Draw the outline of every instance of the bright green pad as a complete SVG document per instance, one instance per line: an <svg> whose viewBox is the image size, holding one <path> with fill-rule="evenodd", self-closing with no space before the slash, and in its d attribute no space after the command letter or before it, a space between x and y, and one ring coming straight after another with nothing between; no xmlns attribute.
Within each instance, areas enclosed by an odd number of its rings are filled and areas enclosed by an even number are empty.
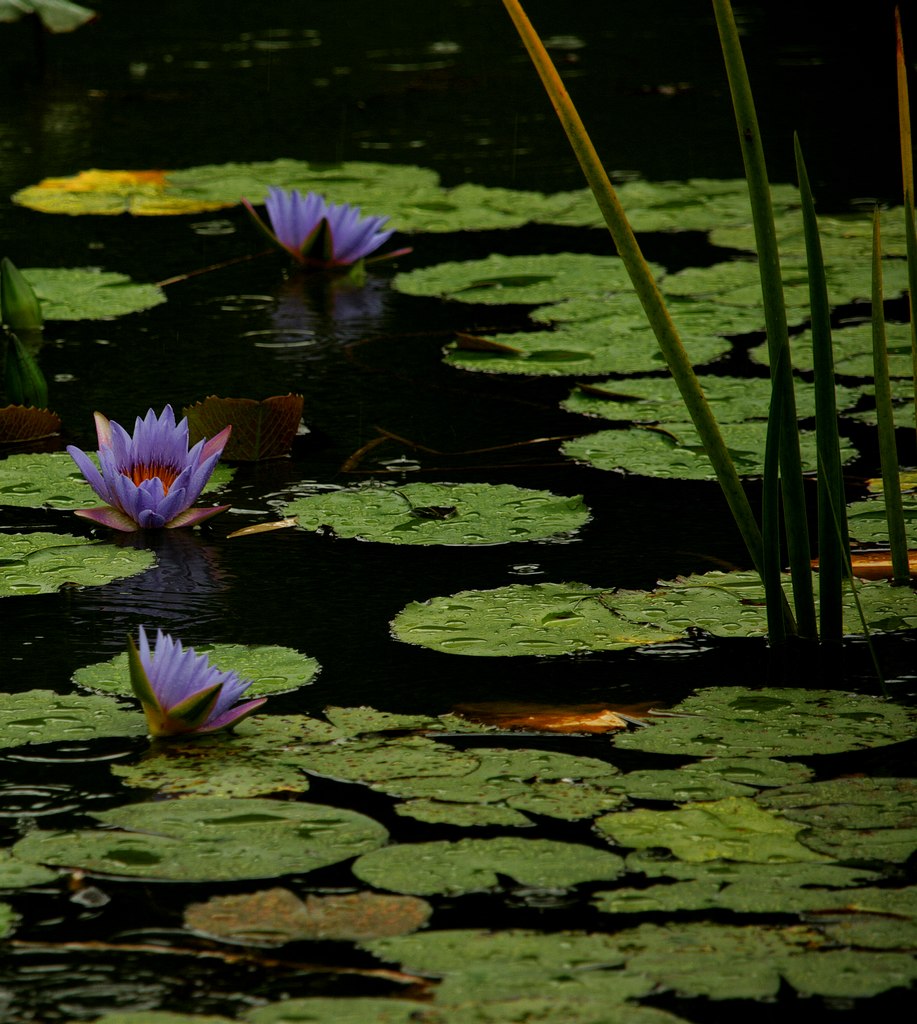
<svg viewBox="0 0 917 1024"><path fill-rule="evenodd" d="M78 742L104 737L131 737L146 736L147 728L143 716L135 711L125 709L122 703L106 696L62 695L42 689L15 693L0 693L0 747L16 747L33 743Z"/></svg>

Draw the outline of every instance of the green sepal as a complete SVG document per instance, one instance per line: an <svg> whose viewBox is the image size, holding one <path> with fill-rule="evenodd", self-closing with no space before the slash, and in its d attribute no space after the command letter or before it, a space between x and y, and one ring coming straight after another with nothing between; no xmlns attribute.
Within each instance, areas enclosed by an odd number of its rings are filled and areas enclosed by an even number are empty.
<svg viewBox="0 0 917 1024"><path fill-rule="evenodd" d="M135 696L139 699L144 708L151 708L160 718L164 717L163 709L150 683L140 657L138 649L132 637L128 637L128 658L131 687Z"/></svg>
<svg viewBox="0 0 917 1024"><path fill-rule="evenodd" d="M222 683L217 683L212 686L190 696L183 701L164 712L164 732L174 732L195 731L208 719L216 703L223 685ZM171 723L181 724L179 729L171 727Z"/></svg>
<svg viewBox="0 0 917 1024"><path fill-rule="evenodd" d="M32 287L11 260L5 257L0 262L0 311L2 311L2 321L12 330L41 330L44 322L39 301Z"/></svg>
<svg viewBox="0 0 917 1024"><path fill-rule="evenodd" d="M47 383L34 357L15 334L9 333L4 376L4 385L7 401L12 405L31 406L41 409L48 408L48 392Z"/></svg>
<svg viewBox="0 0 917 1024"><path fill-rule="evenodd" d="M323 217L305 239L300 249L303 259L308 262L332 263L334 254L333 235L327 218Z"/></svg>

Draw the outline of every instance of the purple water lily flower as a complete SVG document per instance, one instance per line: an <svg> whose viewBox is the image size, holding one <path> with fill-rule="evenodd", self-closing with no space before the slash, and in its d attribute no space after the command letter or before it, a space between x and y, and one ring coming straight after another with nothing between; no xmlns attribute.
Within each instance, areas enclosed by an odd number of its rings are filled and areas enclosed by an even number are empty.
<svg viewBox="0 0 917 1024"><path fill-rule="evenodd" d="M327 269L350 266L366 258L393 235L394 230L382 230L389 217L383 216L362 216L360 208L345 203L337 204L330 203L317 193L309 192L305 195L295 189L287 190L271 186L265 204L270 222L270 228L258 217L248 199L241 199L257 225L273 243L287 252L298 264ZM401 249L372 259L387 259L407 253L411 249Z"/></svg>
<svg viewBox="0 0 917 1024"><path fill-rule="evenodd" d="M191 508L206 484L227 442L231 428L227 427L211 439L199 441L189 452L189 432L186 418L177 424L171 406L167 405L159 418L151 408L144 419L136 418L133 438L117 423L96 412L95 417L99 447L98 454L101 472L82 450L70 445L67 450L94 491L106 504L102 507L75 511L78 515L126 533L146 528L171 528L195 525L227 509L229 505L195 509Z"/></svg>
<svg viewBox="0 0 917 1024"><path fill-rule="evenodd" d="M129 638L129 659L131 687L143 706L151 736L156 737L190 734L208 734L234 725L265 703L266 698L260 698L236 705L238 700L251 684L232 671L224 672L211 665L205 654L197 655L193 648L184 649L181 643L158 629L154 648L152 652L143 626L139 630L139 645Z"/></svg>

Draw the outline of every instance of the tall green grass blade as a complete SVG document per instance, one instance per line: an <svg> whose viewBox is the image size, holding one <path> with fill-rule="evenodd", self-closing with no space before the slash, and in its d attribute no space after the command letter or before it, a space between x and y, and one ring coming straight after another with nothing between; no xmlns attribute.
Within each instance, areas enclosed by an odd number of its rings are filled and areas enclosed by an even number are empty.
<svg viewBox="0 0 917 1024"><path fill-rule="evenodd" d="M617 196L586 130L546 50L518 0L502 0L538 73L603 215L618 252L641 302L720 484L755 568L762 573L763 559L761 534L753 512L716 421L710 409L670 315Z"/></svg>
<svg viewBox="0 0 917 1024"><path fill-rule="evenodd" d="M794 133L794 148L801 201L806 250L812 336L818 461L818 481L819 616L822 641L839 641L843 635L842 604L843 577L849 543L846 520L844 487L839 439L830 315L825 269L812 191L798 137Z"/></svg>
<svg viewBox="0 0 917 1024"><path fill-rule="evenodd" d="M911 128L909 108L909 95L900 11L896 5L895 12L897 92L898 98L900 148L901 154L905 223L906 247L908 263L908 292L911 332L912 373L914 387L914 409L915 427L917 427L917 321L914 298L917 293L917 230L915 226L913 157Z"/></svg>
<svg viewBox="0 0 917 1024"><path fill-rule="evenodd" d="M879 212L876 208L873 221L872 292L872 326L875 396L878 427L878 438L886 513L892 563L893 579L900 583L908 583L910 579L906 534L900 488L899 471L888 367L886 336L884 319L880 223Z"/></svg>
<svg viewBox="0 0 917 1024"><path fill-rule="evenodd" d="M805 497L802 474L783 288L766 165L753 99L736 26L729 0L712 0L719 33L743 156L754 225L771 370L776 386L781 389L780 418L780 465L787 543L797 621L800 637L817 637L817 628L812 583Z"/></svg>
<svg viewBox="0 0 917 1024"><path fill-rule="evenodd" d="M781 606L785 599L782 588L781 571L781 505L779 463L779 448L781 405L782 396L780 390L774 387L772 383L765 447L762 498L762 531L764 562L762 580L764 587L769 640L774 646L787 640L787 625Z"/></svg>

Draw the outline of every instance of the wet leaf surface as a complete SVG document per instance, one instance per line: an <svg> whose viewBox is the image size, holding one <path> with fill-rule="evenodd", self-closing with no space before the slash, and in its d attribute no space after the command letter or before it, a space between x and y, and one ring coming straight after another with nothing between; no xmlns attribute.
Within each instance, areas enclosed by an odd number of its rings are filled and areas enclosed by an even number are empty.
<svg viewBox="0 0 917 1024"><path fill-rule="evenodd" d="M500 876L506 876L522 886L549 889L568 888L582 882L614 878L621 874L623 859L612 853L586 846L543 839L504 838L495 839L463 839L453 842L445 841L392 845L360 857L353 865L354 874L363 881L377 888L423 896L436 894L449 895L486 891L500 884Z"/></svg>
<svg viewBox="0 0 917 1024"><path fill-rule="evenodd" d="M357 812L314 804L285 802L267 799L189 798L128 805L93 814L102 824L116 828L62 832L35 830L14 846L15 855L34 863L83 868L87 872L129 877L192 882L278 877L283 875L304 873L373 850L387 840L385 828Z"/></svg>
<svg viewBox="0 0 917 1024"><path fill-rule="evenodd" d="M589 650L616 650L656 643L665 643L683 636L682 628L668 630L624 620L605 604L608 592L579 583L561 584L548 583L528 586L516 584L488 591L469 591L409 604L396 617L392 624L393 634L400 640L449 653L484 656L557 655Z"/></svg>
<svg viewBox="0 0 917 1024"><path fill-rule="evenodd" d="M915 735L915 711L876 697L825 690L731 687L705 687L672 708L684 716L660 718L651 728L620 735L614 742L623 749L704 757L759 757L801 756L871 748L910 739Z"/></svg>
<svg viewBox="0 0 917 1024"><path fill-rule="evenodd" d="M45 320L104 320L151 308L167 301L164 292L154 284L142 284L133 281L124 274L102 271L98 268L27 268L21 271L39 299Z"/></svg>
<svg viewBox="0 0 917 1024"><path fill-rule="evenodd" d="M16 747L28 744L91 740L106 736L141 737L147 734L147 726L139 711L127 710L124 704L110 697L78 695L61 695L48 690L37 689L18 693L0 693L0 747Z"/></svg>
<svg viewBox="0 0 917 1024"><path fill-rule="evenodd" d="M398 487L368 485L355 489L334 491L299 499L283 506L282 515L297 517L302 528L314 531L330 525L336 536L394 544L491 544L532 540L570 532L582 526L591 517L580 496L566 497L543 491L525 489L506 484L439 484L413 483ZM432 509L447 509L447 515L422 514Z"/></svg>

